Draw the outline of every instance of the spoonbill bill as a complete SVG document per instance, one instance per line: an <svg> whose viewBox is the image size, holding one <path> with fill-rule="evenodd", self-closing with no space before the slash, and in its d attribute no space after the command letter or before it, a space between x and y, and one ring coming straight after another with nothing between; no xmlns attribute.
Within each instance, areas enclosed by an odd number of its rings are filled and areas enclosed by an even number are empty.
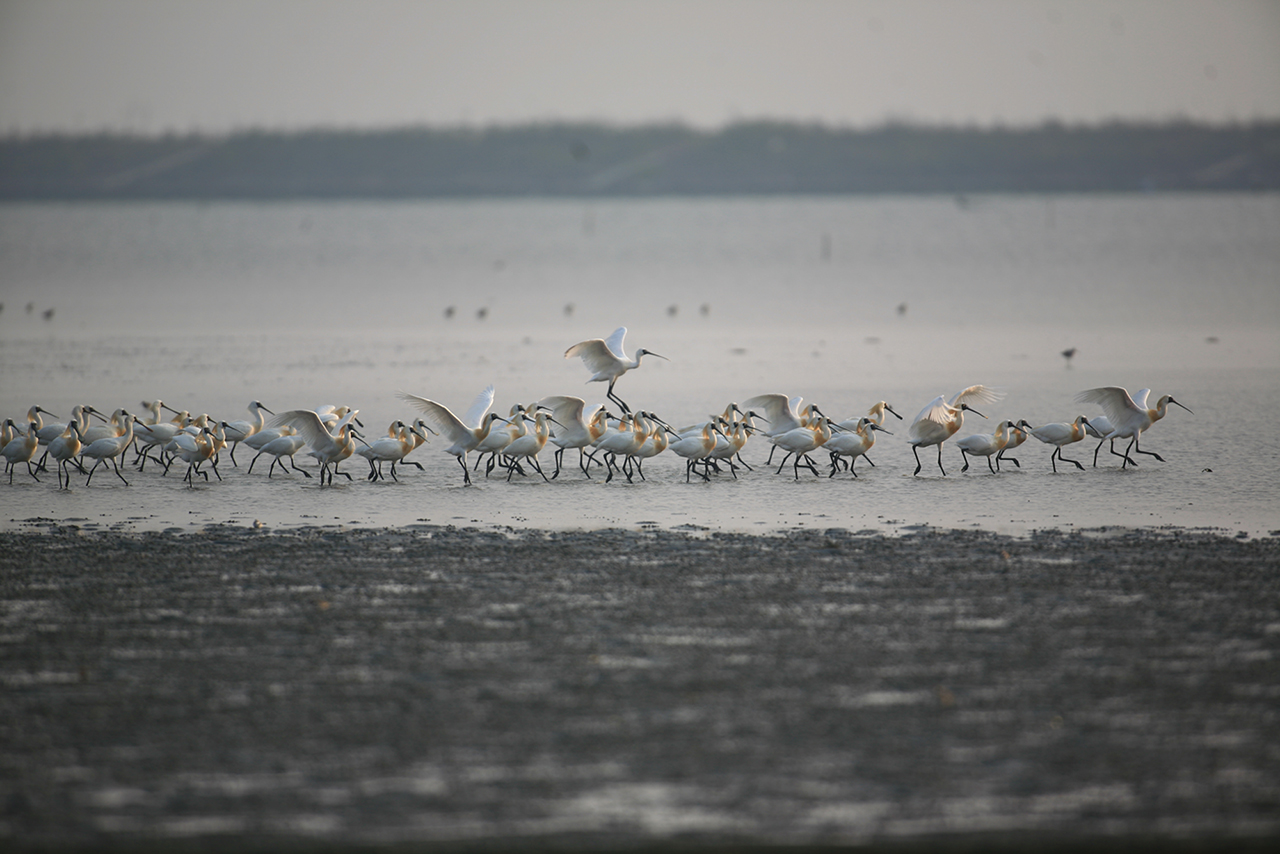
<svg viewBox="0 0 1280 854"><path fill-rule="evenodd" d="M639 367L644 356L649 355L666 360L666 357L643 348L637 350L634 360L627 359L623 342L628 329L624 326L614 331L608 339L591 339L577 343L566 350L565 358L579 356L593 375L587 382L608 382L607 397L619 405L625 414L631 411L626 402L614 394L614 387L618 379L628 371Z"/></svg>

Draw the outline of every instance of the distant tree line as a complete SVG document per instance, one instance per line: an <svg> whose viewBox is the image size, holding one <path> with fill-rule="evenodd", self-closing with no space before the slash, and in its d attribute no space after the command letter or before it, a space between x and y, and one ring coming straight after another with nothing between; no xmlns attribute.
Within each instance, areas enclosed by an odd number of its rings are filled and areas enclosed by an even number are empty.
<svg viewBox="0 0 1280 854"><path fill-rule="evenodd" d="M568 197L777 194L1201 191L1280 190L1280 122L1229 126L1180 123L982 129L894 124L861 130L791 123L749 122L704 132L679 125L536 124L478 129L410 129L371 131L242 132L224 136L41 135L0 138L0 199L282 199L561 196Z"/></svg>

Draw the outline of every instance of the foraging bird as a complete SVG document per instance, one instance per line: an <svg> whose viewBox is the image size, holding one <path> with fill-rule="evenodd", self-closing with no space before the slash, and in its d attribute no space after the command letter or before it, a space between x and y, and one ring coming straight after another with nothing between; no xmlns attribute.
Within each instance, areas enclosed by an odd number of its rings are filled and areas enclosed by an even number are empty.
<svg viewBox="0 0 1280 854"><path fill-rule="evenodd" d="M89 457L96 459L94 466L90 469L86 481L87 488L97 467L107 460L111 461L117 475L127 487L128 483L120 472L116 460L133 441L134 435L133 431L134 417L125 412L124 427L124 433L118 436L110 436L101 438L86 445L81 452L82 458Z"/></svg>
<svg viewBox="0 0 1280 854"><path fill-rule="evenodd" d="M625 414L631 411L625 402L614 394L614 386L619 378L628 371L639 367L644 356L650 355L667 360L664 356L642 348L637 350L634 360L627 360L624 348L624 338L627 331L627 327L620 327L607 339L590 339L574 345L565 351L565 358L579 356L593 375L587 382L608 382L607 397L619 405Z"/></svg>
<svg viewBox="0 0 1280 854"><path fill-rule="evenodd" d="M270 479L275 466L279 465L283 472L286 468L281 458L288 457L290 468L303 474L309 479L312 475L304 469L297 467L293 456L307 444L305 438L298 434L295 428L285 425L272 429L285 431L263 444L251 462L247 472L251 474L253 466L257 459L264 454L274 457L268 473Z"/></svg>
<svg viewBox="0 0 1280 854"><path fill-rule="evenodd" d="M551 418L543 411L538 411L534 420L534 428L530 430L526 429L523 434L513 439L505 448L505 454L510 460L508 467L508 482L519 465L521 460L527 461L543 477L544 481L549 481L539 464L537 456L545 446L549 438ZM521 421L525 420L522 412Z"/></svg>
<svg viewBox="0 0 1280 854"><path fill-rule="evenodd" d="M1051 463L1056 474L1056 465L1055 458L1074 464L1078 469L1083 470L1083 465L1077 461L1065 457L1061 455L1062 448L1066 445L1081 441L1087 435L1085 427L1089 421L1083 416L1078 416L1073 423L1048 423L1032 430L1031 435L1045 443L1055 445L1055 449L1051 456Z"/></svg>
<svg viewBox="0 0 1280 854"><path fill-rule="evenodd" d="M338 423L336 432L331 433L317 412L310 410L290 410L277 415L271 422L272 426L290 425L306 440L311 455L317 458L321 465L320 478L322 487L328 474L328 483L332 485L334 473L341 473L351 481L349 473L336 471L338 464L354 452L356 434L352 424L358 411L353 409L348 411Z"/></svg>
<svg viewBox="0 0 1280 854"><path fill-rule="evenodd" d="M973 434L956 440L956 446L960 449L964 462L962 473L968 470L970 466L968 455L984 456L992 473L996 473L996 469L992 464L992 456L997 455L1006 447L1011 431L1016 429L1016 425L1011 421L1004 421L998 427L994 434Z"/></svg>
<svg viewBox="0 0 1280 854"><path fill-rule="evenodd" d="M893 435L868 416L857 420L852 427L845 427L843 423L838 425L844 431L833 435L822 445L831 455L832 470L828 477L833 477L838 470L842 457L849 457L848 470L857 478L854 467L859 456L865 457L866 453L875 443L874 431L880 431Z"/></svg>
<svg viewBox="0 0 1280 854"><path fill-rule="evenodd" d="M970 401L982 403L992 403L998 401L1003 395L983 385L975 385L960 391L948 401L942 396L938 396L919 413L909 430L909 441L918 464L913 475L918 475L922 466L918 456L918 448L938 445L938 465L945 477L946 473L942 465L942 444L962 427L964 411L971 411L986 419L986 416L969 405Z"/></svg>
<svg viewBox="0 0 1280 854"><path fill-rule="evenodd" d="M553 455L557 468L552 476L553 481L559 475L564 451L569 448L578 448L580 456L580 468L589 478L590 475L585 466L585 453L583 449L594 442L602 433L592 434L591 426L599 409L595 408L590 417L584 417L585 409L585 401L581 398L563 395L544 397L538 404L549 409L559 427L549 439L558 448Z"/></svg>
<svg viewBox="0 0 1280 854"><path fill-rule="evenodd" d="M70 479L70 473L66 469L67 464L80 452L82 447L79 424L74 421L67 423L67 427L62 435L54 439L48 446L47 454L57 462L59 489L64 488L63 475L65 474L65 488L69 489Z"/></svg>
<svg viewBox="0 0 1280 854"><path fill-rule="evenodd" d="M669 444L667 449L686 460L686 483L690 482L690 475L697 463L703 460L715 449L717 441L716 436L721 435L718 427L713 421L708 421L698 436L683 438ZM705 470L700 474L706 482L710 480L709 474Z"/></svg>
<svg viewBox="0 0 1280 854"><path fill-rule="evenodd" d="M466 461L467 454L472 450L487 436L495 421L508 422L496 413L478 416L478 426L469 426L443 404L405 392L401 392L396 395L422 412L440 428L441 433L453 443L443 451L457 457L464 474L464 484L469 485L471 481ZM468 420L478 409L483 413L492 402L493 390L491 385L478 396L467 414Z"/></svg>
<svg viewBox="0 0 1280 854"><path fill-rule="evenodd" d="M871 421L878 428L884 432L889 432L883 428L886 418L886 413L891 414L899 420L903 420L902 416L895 411L888 403L882 400L872 406L865 417ZM837 422L836 426L846 431L860 431L861 418L851 418L843 421ZM864 457L871 466L876 466L863 451L860 455ZM875 443L872 436L871 443L867 445L867 450ZM855 453L854 460L859 455Z"/></svg>
<svg viewBox="0 0 1280 854"><path fill-rule="evenodd" d="M1106 439L1131 438L1131 442L1123 454L1117 454L1112 450L1114 455L1123 457L1122 469L1131 464L1137 466L1137 462L1128 456L1130 451L1149 455L1164 463L1164 459L1156 453L1141 450L1138 443L1141 433L1165 416L1169 404L1174 404L1193 414L1191 410L1177 401L1170 395L1161 395L1154 409L1146 407L1150 389L1143 389L1139 391L1136 399L1130 396L1123 387L1103 387L1086 390L1076 395L1075 401L1085 403L1094 403L1100 406L1114 428Z"/></svg>
<svg viewBox="0 0 1280 854"><path fill-rule="evenodd" d="M25 463L29 474L35 481L40 482L32 466L31 461L39 444L37 433L38 429L38 422L30 421L26 434L21 434L10 441L0 450L0 455L4 456L9 476L9 482L12 486L14 469L17 463Z"/></svg>
<svg viewBox="0 0 1280 854"><path fill-rule="evenodd" d="M226 423L225 428L226 440L232 445L229 454L233 465L238 465L234 458L234 453L240 442L244 441L265 427L265 420L262 413L275 414L258 401L249 402L248 408L253 420L238 420Z"/></svg>
<svg viewBox="0 0 1280 854"><path fill-rule="evenodd" d="M1025 442L1034 428L1024 418L1014 425L1009 431L1006 443L996 456L996 468L1000 471L1000 464L1003 459L1014 463L1016 467L1020 468L1020 462L1015 458L1006 455L1008 451L1015 449Z"/></svg>
<svg viewBox="0 0 1280 854"><path fill-rule="evenodd" d="M774 445L787 451L775 475L780 473L788 458L794 456L793 469L796 481L798 479L798 469L802 462L814 475L818 474L812 460L807 456L808 452L824 445L832 436L832 422L824 416L820 416L812 425L803 426L770 438Z"/></svg>

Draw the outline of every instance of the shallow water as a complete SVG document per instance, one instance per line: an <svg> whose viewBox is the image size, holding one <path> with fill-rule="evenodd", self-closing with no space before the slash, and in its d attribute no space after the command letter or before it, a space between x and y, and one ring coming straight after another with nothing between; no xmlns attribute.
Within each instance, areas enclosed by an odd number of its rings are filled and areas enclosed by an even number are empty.
<svg viewBox="0 0 1280 854"><path fill-rule="evenodd" d="M128 488L107 471L64 492L19 473L0 492L0 527L19 528L49 520L140 530L236 524L376 526L428 522L519 528L655 527L750 531L832 526L893 532L928 527L975 527L1016 534L1040 528L1187 526L1263 535L1276 528L1280 492L1269 472L1278 444L1270 425L1280 414L1280 196L853 199L688 200L266 205L24 205L0 207L0 266L5 304L0 316L0 414L19 421L34 402L64 417L80 401L108 411L158 396L173 406L235 420L253 398L276 410L345 403L358 407L370 434L414 413L394 397L402 389L464 409L481 387L496 384L498 411L554 393L603 400L604 385L587 386L581 362L561 358L567 345L629 325L628 345L662 352L617 384L624 399L684 425L764 391L801 395L839 418L859 414L883 398L909 419L931 398L980 382L1006 395L959 434L988 431L1006 417L1043 424L1097 411L1071 402L1081 389L1110 384L1174 394L1196 414L1175 408L1144 437L1143 446L1166 457L1122 473L1104 450L1094 470L1092 440L1067 450L1088 469L1051 472L1048 447L1032 441L1018 450L1022 466L991 475L981 461L962 475L959 451L946 447L944 479L930 450L918 478L903 422L891 422L857 478L778 474L761 465L769 449L757 440L744 455L756 470L685 485L682 461L666 456L647 463L645 483L586 481L571 468L557 480L483 478L463 489L457 462L429 445L413 454L426 470L403 469L400 483L366 483L361 461L345 466L356 480L324 488L298 474L272 477L222 462L224 480L189 488L173 473L127 471ZM1059 353L1079 348L1070 364Z"/></svg>

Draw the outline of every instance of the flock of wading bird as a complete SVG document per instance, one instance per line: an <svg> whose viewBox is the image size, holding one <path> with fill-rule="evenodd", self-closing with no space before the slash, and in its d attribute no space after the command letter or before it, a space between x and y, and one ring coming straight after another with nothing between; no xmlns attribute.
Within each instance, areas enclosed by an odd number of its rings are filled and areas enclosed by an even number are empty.
<svg viewBox="0 0 1280 854"><path fill-rule="evenodd" d="M160 401L144 402L142 417L118 408L109 419L91 405L77 405L66 423L46 423L41 406L30 407L25 431L12 418L5 422L0 443L11 485L19 462L36 481L52 459L57 468L59 488L69 488L72 466L86 476L86 487L99 467L109 463L119 479L127 484L118 464L130 447L135 449L134 465L142 472L150 459L167 473L176 461L186 462L185 482L218 473L219 454L226 449L234 466L236 449L244 444L257 453L247 471L264 455L273 458L267 473L272 478L275 466L313 476L293 460L302 451L318 461L321 485L332 482L342 461L357 455L369 461L368 480L382 480L386 463L394 480L396 464L421 465L405 458L434 434L451 443L443 450L457 458L466 484L472 483L468 457L474 452L487 477L501 465L509 480L527 466L547 480L560 476L564 451L577 448L579 470L590 479L592 465L606 469L606 483L621 473L630 483L648 459L667 451L684 459L687 483L695 473L705 480L726 468L736 478L745 444L757 433L772 445L767 466L779 448L786 452L775 473L781 473L789 460L797 480L802 467L819 476L812 452L829 453L829 478L844 470L854 476L857 457L867 457L888 415L903 418L885 401L875 403L864 416L836 422L798 397L766 393L729 406L706 422L675 428L650 411L633 411L613 390L618 379L648 356L666 358L642 348L629 360L623 348L624 326L605 339L589 339L567 349L565 358L579 357L593 374L587 382L608 382L607 399L620 410L615 414L602 405L589 409L579 396L554 396L512 407L506 417L492 412L494 386L485 388L461 417L437 401L402 392L398 396L424 414L434 428L421 419L392 422L386 435L369 442L358 430L357 410L344 406L274 413L257 401L249 403L250 420L223 421L172 409ZM1062 456L1063 448L1091 436L1099 439L1093 465L1104 442L1111 441L1110 453L1123 459L1121 468L1137 464L1130 452L1164 459L1139 447L1139 436L1166 413L1169 404L1187 408L1166 394L1149 409L1147 388L1132 397L1121 387L1103 387L1080 392L1075 401L1100 406L1104 415L1033 427L1024 420L1001 422L993 433L969 435L955 440L968 471L971 457L983 457L994 474L1002 461L1021 463L1006 454L1032 437L1054 447L1049 459L1054 472L1059 461L1084 469L1079 461ZM962 428L965 411L984 416L974 406L993 403L1003 396L984 385L973 385L948 398L939 396L925 406L906 431L920 473L919 448L938 447L938 466L943 475L942 446ZM554 446L555 471L549 479L537 459L549 443ZM1116 439L1130 439L1123 453L1115 450ZM174 413L165 421L161 409Z"/></svg>

